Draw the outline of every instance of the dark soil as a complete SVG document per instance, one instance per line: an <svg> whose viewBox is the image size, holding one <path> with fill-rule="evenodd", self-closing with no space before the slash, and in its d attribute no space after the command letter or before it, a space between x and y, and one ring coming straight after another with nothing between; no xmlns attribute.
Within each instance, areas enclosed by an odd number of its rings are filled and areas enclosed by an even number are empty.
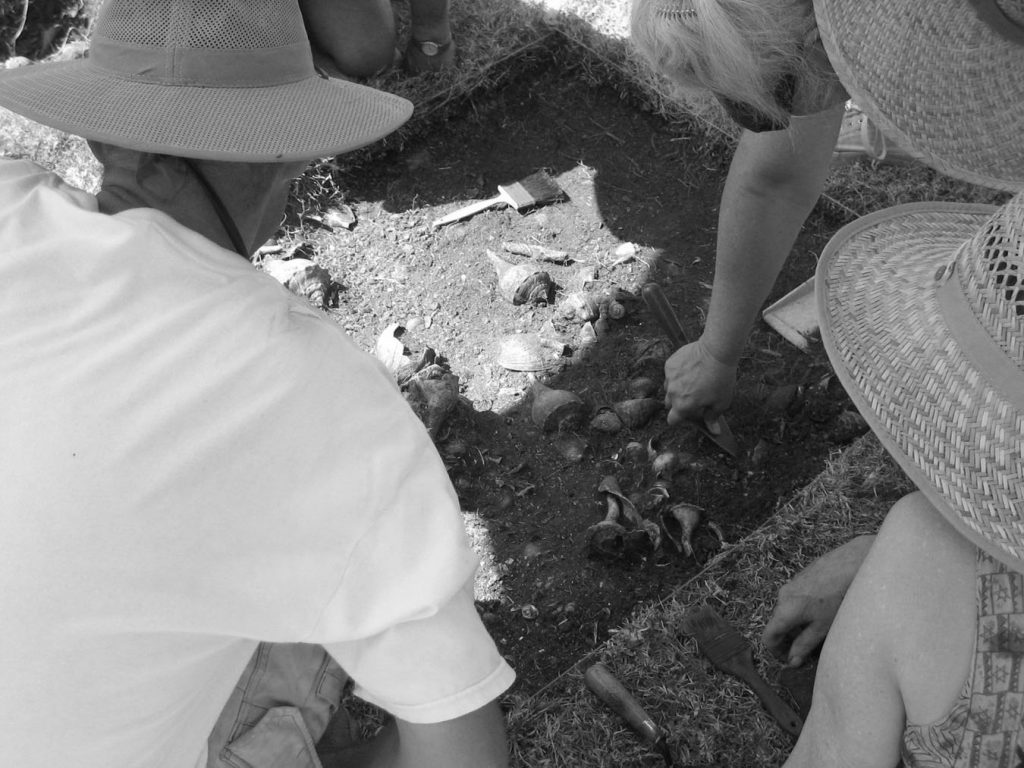
<svg viewBox="0 0 1024 768"><path fill-rule="evenodd" d="M436 443L447 465L484 563L478 585L479 609L500 647L518 671L520 691L535 691L601 643L639 603L657 600L697 571L726 542L735 541L765 521L779 504L819 472L831 451L863 432L819 347L805 354L759 322L739 369L739 392L728 416L743 453L730 459L691 427L668 427L663 408L642 425L609 435L588 426L597 409L631 397L631 383L648 376L661 386L663 360L670 351L657 324L640 301L626 300L627 316L610 322L593 346L581 345L579 323L564 328L572 355L545 379L548 386L575 392L588 410L577 428L547 433L532 421L529 375L504 368L496 362L499 339L514 332L536 332L559 315L556 308L567 292L581 285L581 269L595 269L588 290L615 288L636 295L647 280L661 283L691 336L699 335L712 280L717 207L729 153L689 138L564 62L522 75L512 86L465 104L461 112L408 145L366 162L306 178L299 200L315 192L324 205L349 205L358 220L352 228L319 226L320 210L292 210L290 236L342 286L331 314L369 351L390 323L407 329L401 340L412 353L433 348L443 367L459 378L462 399L437 434ZM664 544L646 557L596 558L587 549L587 529L604 517L606 506L597 489L604 476L615 475L624 493L645 492L655 480L651 462L627 457L628 443L650 444L680 453L683 467L671 480L669 504L685 501L705 509L706 524L697 529L695 558ZM518 264L531 261L503 250L506 242L537 244L568 253L569 265L533 262L560 286L548 305L515 305L500 294L488 250ZM569 199L520 213L508 208L489 210L461 223L433 229L431 220L542 168L549 170ZM816 254L844 220L821 205L809 221L773 293L775 299L813 275ZM657 521L659 508L644 512Z"/></svg>

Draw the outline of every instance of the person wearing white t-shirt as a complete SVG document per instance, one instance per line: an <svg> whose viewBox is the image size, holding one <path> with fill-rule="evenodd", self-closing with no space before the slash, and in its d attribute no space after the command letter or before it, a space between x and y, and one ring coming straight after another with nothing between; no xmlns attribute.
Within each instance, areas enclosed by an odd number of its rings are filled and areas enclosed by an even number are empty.
<svg viewBox="0 0 1024 768"><path fill-rule="evenodd" d="M0 687L0 764L23 767L132 768L396 766L504 767L508 760L503 719L496 700L515 679L474 610L472 588L478 561L467 541L458 501L428 434L379 362L357 348L339 327L247 261L280 224L290 184L310 159L342 153L379 139L406 121L412 106L399 97L315 74L297 3L260 0L207 3L108 0L96 21L88 59L0 72L0 105L85 138L105 169L100 192L90 196L27 160L0 160L0 461L0 616L4 685ZM339 700L350 678L354 693L394 716L374 739L352 740Z"/></svg>

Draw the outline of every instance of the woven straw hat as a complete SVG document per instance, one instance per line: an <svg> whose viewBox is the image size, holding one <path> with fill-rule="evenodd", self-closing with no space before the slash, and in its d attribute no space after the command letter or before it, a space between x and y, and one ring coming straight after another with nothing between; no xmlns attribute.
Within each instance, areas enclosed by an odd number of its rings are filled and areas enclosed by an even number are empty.
<svg viewBox="0 0 1024 768"><path fill-rule="evenodd" d="M1001 208L964 204L923 203L899 206L869 215L839 230L823 251L815 278L823 342L839 379L884 446L929 499L970 541L1019 570L1024 570L1024 205L1024 193Z"/></svg>
<svg viewBox="0 0 1024 768"><path fill-rule="evenodd" d="M852 97L889 138L947 175L994 188L1018 191L1024 188L1024 27L1024 0L814 0L816 19L827 54L840 79Z"/></svg>
<svg viewBox="0 0 1024 768"><path fill-rule="evenodd" d="M90 139L138 150L188 157L235 161L280 162L330 156L362 147L389 134L409 118L413 106L405 99L354 83L323 77L316 73L297 0L106 0L96 19L87 58L66 62L39 64L0 72L0 105L33 120Z"/></svg>

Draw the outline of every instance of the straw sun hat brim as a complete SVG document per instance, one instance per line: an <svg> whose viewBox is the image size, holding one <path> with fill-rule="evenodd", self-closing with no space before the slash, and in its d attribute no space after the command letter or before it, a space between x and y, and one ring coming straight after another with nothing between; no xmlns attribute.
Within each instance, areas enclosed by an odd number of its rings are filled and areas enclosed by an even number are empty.
<svg viewBox="0 0 1024 768"><path fill-rule="evenodd" d="M233 88L166 86L118 77L83 60L30 66L0 72L0 105L50 127L90 139L138 150L195 158L250 162L282 162L332 156L356 149L383 138L405 122L412 113L412 104L403 98L351 82L312 76L294 83L269 87Z"/></svg>
<svg viewBox="0 0 1024 768"><path fill-rule="evenodd" d="M1014 191L1024 189L1024 39L1024 33L1002 18L1003 36L982 20L972 2L959 0L814 0L815 17L829 60L854 102L878 125L887 138L947 175L988 187ZM974 0L980 5L994 0Z"/></svg>
<svg viewBox="0 0 1024 768"><path fill-rule="evenodd" d="M937 272L948 266L961 245L972 238L996 209L981 205L924 203L899 206L864 217L841 229L824 249L816 272L816 293L823 342L838 378L881 442L932 504L969 540L1015 568L1024 569L1024 474L1020 446L1024 431L1024 390L1019 383L1024 371L1012 370L1014 384L1007 385L1007 371L984 356L983 345L963 344L949 329L938 294Z"/></svg>

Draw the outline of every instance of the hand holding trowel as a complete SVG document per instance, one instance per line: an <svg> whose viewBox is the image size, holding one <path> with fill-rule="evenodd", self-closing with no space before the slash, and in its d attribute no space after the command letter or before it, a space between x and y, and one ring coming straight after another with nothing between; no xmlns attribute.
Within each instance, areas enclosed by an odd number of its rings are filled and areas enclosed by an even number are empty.
<svg viewBox="0 0 1024 768"><path fill-rule="evenodd" d="M643 285L642 293L645 304L658 321L675 348L683 346L687 341L682 326L659 285L653 282ZM719 415L717 418L694 422L695 426L710 440L720 448L734 458L739 454L739 445L724 417Z"/></svg>

